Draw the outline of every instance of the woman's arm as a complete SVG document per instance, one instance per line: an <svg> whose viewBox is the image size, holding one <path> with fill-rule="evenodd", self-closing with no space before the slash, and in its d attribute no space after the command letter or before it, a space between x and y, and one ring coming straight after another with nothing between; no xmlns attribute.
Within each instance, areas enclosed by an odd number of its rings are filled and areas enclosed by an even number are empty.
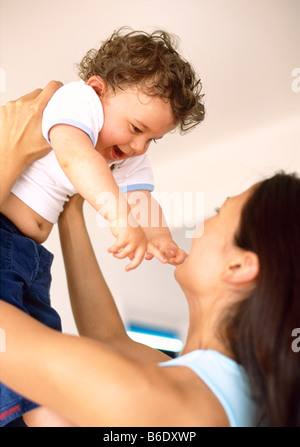
<svg viewBox="0 0 300 447"><path fill-rule="evenodd" d="M56 81L52 81L47 84L44 90L38 89L14 101L10 101L5 105L0 107L0 176L1 180L0 197L0 206L9 194L11 188L19 176L26 168L30 164L35 160L45 155L51 148L43 137L42 132L42 113L49 100L57 89L61 87L62 83Z"/></svg>
<svg viewBox="0 0 300 447"><path fill-rule="evenodd" d="M58 223L61 243L64 259L72 308L77 327L80 334L100 341L112 346L120 352L130 355L136 358L144 358L156 362L165 360L167 357L159 351L135 342L128 337L116 305L100 269L87 232L82 210L83 200L78 194L67 203Z"/></svg>
<svg viewBox="0 0 300 447"><path fill-rule="evenodd" d="M0 326L6 335L6 352L0 352L1 365L0 372L0 380L10 387L28 398L57 412L80 426L132 426L181 426L212 425L217 415L223 416L222 409L217 412L215 406L220 405L195 374L186 368L176 367L160 367L151 363L135 360L119 354L99 342L83 337L70 336L48 328L12 306L4 302L0 302Z"/></svg>

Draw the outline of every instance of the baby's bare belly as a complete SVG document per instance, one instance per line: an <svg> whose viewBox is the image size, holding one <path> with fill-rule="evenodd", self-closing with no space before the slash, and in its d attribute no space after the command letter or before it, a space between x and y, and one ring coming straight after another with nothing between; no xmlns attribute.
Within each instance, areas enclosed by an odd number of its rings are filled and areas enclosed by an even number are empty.
<svg viewBox="0 0 300 447"><path fill-rule="evenodd" d="M38 214L23 202L14 195L11 193L1 207L0 212L5 215L8 219L12 221L17 228L24 234L32 239L39 244L44 242L50 234L53 224L46 220Z"/></svg>

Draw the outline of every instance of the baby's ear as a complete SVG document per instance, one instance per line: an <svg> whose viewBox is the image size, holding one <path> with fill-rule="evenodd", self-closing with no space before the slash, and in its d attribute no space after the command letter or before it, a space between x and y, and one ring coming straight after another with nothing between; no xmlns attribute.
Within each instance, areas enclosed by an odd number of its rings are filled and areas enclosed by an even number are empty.
<svg viewBox="0 0 300 447"><path fill-rule="evenodd" d="M100 98L102 96L106 93L107 89L107 86L105 80L101 77L97 75L93 75L95 76L91 76L87 81L86 84L92 87Z"/></svg>
<svg viewBox="0 0 300 447"><path fill-rule="evenodd" d="M245 284L250 282L256 278L259 272L259 263L258 256L254 252L248 251L244 251L237 255L236 259L232 260L227 266L222 275L223 280L228 283L238 285Z"/></svg>

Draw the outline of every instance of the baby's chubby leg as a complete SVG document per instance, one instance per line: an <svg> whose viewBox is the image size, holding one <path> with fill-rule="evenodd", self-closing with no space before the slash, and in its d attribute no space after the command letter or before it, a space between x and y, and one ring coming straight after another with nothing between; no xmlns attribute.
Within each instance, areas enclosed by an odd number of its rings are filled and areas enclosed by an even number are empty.
<svg viewBox="0 0 300 447"><path fill-rule="evenodd" d="M62 416L45 407L39 407L24 414L23 417L24 423L29 427L74 427L77 426Z"/></svg>

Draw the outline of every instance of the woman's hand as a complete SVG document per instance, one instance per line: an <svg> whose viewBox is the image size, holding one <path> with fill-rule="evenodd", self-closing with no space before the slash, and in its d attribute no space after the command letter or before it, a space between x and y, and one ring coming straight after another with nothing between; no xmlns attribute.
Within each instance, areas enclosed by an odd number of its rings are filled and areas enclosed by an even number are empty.
<svg viewBox="0 0 300 447"><path fill-rule="evenodd" d="M42 134L42 119L43 111L50 99L57 89L61 87L63 83L56 81L50 81L44 89L38 89L14 101L10 101L5 105L0 107L0 176L1 180L0 197L0 205L9 193L12 186L18 177L26 168L30 164L35 160L49 153L50 147Z"/></svg>
<svg viewBox="0 0 300 447"><path fill-rule="evenodd" d="M83 207L84 201L83 197L79 194L77 193L70 198L69 201L65 202L63 210L59 217L59 221L66 219L69 215L73 216L75 212L76 216L78 214L83 215Z"/></svg>
<svg viewBox="0 0 300 447"><path fill-rule="evenodd" d="M23 158L27 164L47 154L50 149L49 145L43 137L41 127L43 111L50 99L58 88L60 88L63 84L57 81L50 81L44 89L38 89L14 101L10 101L4 106L0 106L0 147L1 159L4 152L13 156L17 156Z"/></svg>

